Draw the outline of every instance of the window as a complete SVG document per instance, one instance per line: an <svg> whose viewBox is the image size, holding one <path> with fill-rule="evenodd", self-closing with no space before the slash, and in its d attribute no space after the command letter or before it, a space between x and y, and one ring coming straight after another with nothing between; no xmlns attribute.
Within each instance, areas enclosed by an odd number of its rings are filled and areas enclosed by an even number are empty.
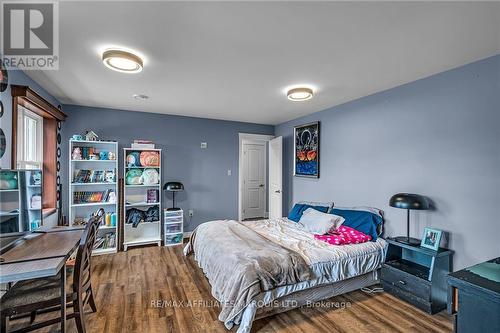
<svg viewBox="0 0 500 333"><path fill-rule="evenodd" d="M22 169L43 169L43 118L21 106L18 106L18 126L17 131L18 135L17 150L17 168Z"/></svg>
<svg viewBox="0 0 500 333"><path fill-rule="evenodd" d="M12 168L17 168L30 169L37 168L43 170L42 205L44 214L55 211L57 207L57 175L58 169L57 154L57 145L60 138L57 131L58 123L64 121L66 116L60 109L54 106L27 86L11 85L11 93L13 98L12 109L12 157L11 155Z"/></svg>

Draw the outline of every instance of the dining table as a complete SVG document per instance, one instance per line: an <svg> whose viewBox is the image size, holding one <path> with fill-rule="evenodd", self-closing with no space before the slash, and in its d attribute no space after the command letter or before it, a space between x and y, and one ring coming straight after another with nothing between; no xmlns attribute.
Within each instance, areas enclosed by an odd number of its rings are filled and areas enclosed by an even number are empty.
<svg viewBox="0 0 500 333"><path fill-rule="evenodd" d="M31 279L53 277L60 275L61 305L60 332L66 332L66 262L77 248L84 230L83 227L59 227L41 228L24 235L1 250L0 255L0 283L9 283Z"/></svg>

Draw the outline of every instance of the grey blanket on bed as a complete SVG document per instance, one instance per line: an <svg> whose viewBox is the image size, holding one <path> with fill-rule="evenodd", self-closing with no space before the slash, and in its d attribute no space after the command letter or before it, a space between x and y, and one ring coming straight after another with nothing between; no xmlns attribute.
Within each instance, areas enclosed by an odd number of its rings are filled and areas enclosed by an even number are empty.
<svg viewBox="0 0 500 333"><path fill-rule="evenodd" d="M273 289L277 287L309 280L312 274L309 267L301 256L293 251L271 242L237 221L225 220L203 223L195 229L185 250L186 255L193 252L198 265L202 268L212 287L212 295L220 302L221 310L219 318L229 329L232 325L232 321L252 300L258 293Z"/></svg>

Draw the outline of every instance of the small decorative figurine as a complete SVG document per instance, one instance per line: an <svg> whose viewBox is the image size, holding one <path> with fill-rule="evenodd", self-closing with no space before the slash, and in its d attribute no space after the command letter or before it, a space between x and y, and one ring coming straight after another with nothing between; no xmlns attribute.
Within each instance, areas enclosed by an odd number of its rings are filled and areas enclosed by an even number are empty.
<svg viewBox="0 0 500 333"><path fill-rule="evenodd" d="M80 147L74 147L73 149L72 156L72 160L82 160L82 156L81 149Z"/></svg>
<svg viewBox="0 0 500 333"><path fill-rule="evenodd" d="M108 159L111 160L116 160L116 154L113 152L109 152L108 155Z"/></svg>
<svg viewBox="0 0 500 333"><path fill-rule="evenodd" d="M33 171L31 175L31 185L35 185L37 186L41 185L41 172L37 171Z"/></svg>
<svg viewBox="0 0 500 333"><path fill-rule="evenodd" d="M74 220L73 225L85 225L86 223L86 219L82 217L75 217Z"/></svg>
<svg viewBox="0 0 500 333"><path fill-rule="evenodd" d="M116 193L113 191L112 190L109 194L108 198L108 202L111 203L116 203L117 198L116 197Z"/></svg>
<svg viewBox="0 0 500 333"><path fill-rule="evenodd" d="M103 151L99 152L100 161L101 160L108 160L109 158L109 153L106 151Z"/></svg>
<svg viewBox="0 0 500 333"><path fill-rule="evenodd" d="M113 171L105 171L105 177L104 175L105 182L107 182L111 183L115 181L115 172Z"/></svg>
<svg viewBox="0 0 500 333"><path fill-rule="evenodd" d="M33 194L31 198L30 209L41 209L41 196L37 194Z"/></svg>
<svg viewBox="0 0 500 333"><path fill-rule="evenodd" d="M94 132L92 130L88 130L87 132L86 130L85 139L88 141L97 141L98 139L98 135Z"/></svg>

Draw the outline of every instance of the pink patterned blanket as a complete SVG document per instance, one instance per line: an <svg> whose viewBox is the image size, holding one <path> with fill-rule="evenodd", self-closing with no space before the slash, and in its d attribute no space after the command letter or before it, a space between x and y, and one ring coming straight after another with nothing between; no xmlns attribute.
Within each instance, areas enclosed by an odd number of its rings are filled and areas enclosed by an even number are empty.
<svg viewBox="0 0 500 333"><path fill-rule="evenodd" d="M315 239L317 239L328 243L332 245L336 245L355 244L367 242L371 240L371 236L365 234L355 229L345 226L341 226L335 231L331 230L328 234L324 235L314 235Z"/></svg>

